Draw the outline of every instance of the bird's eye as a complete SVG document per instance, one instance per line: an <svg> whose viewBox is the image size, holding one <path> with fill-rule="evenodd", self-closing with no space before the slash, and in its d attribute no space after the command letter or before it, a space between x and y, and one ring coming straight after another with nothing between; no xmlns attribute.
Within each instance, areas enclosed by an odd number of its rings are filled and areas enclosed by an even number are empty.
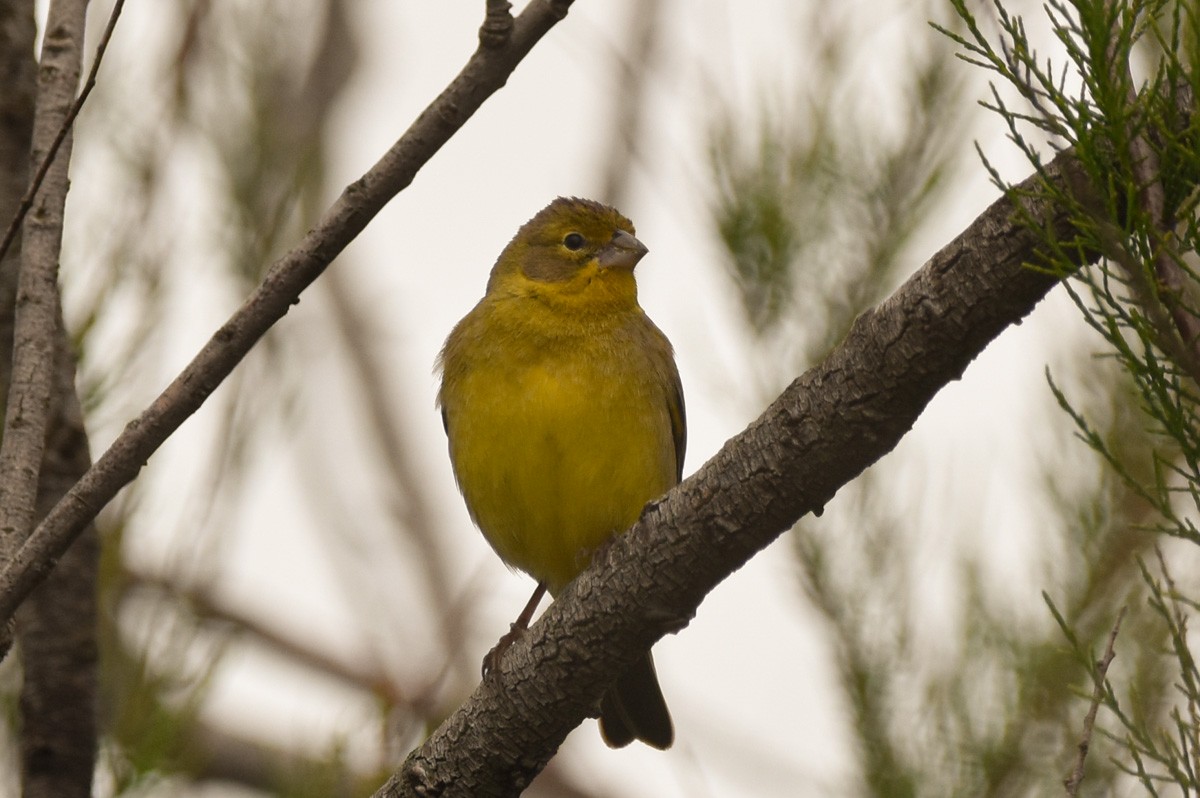
<svg viewBox="0 0 1200 798"><path fill-rule="evenodd" d="M585 240L581 234L573 232L566 235L563 240L563 244L568 250L577 251L583 247Z"/></svg>

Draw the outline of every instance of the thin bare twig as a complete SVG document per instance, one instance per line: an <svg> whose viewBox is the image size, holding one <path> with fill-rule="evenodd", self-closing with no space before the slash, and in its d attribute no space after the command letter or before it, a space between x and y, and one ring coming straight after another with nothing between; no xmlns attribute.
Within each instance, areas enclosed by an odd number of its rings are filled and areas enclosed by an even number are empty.
<svg viewBox="0 0 1200 798"><path fill-rule="evenodd" d="M269 269L261 285L213 336L180 374L121 434L61 502L51 511L0 574L0 621L8 618L27 594L44 576L81 528L125 485L134 479L148 458L200 406L273 324L298 302L300 294L365 227L393 196L410 184L416 173L504 82L531 49L567 12L574 0L533 0L514 21L512 33L504 47L480 46L446 89L432 102L389 151L363 177L351 184L302 241Z"/></svg>
<svg viewBox="0 0 1200 798"><path fill-rule="evenodd" d="M1122 607L1109 635L1105 651L1101 659L1096 662L1096 667L1094 687L1089 709L1084 719L1083 729L1077 747L1077 755L1073 769L1064 782L1067 794L1072 798L1076 798L1084 777L1084 770L1099 707L1103 701L1108 670L1115 656L1115 642L1127 608Z"/></svg>
<svg viewBox="0 0 1200 798"><path fill-rule="evenodd" d="M111 12L107 25L98 44L93 62L87 78L77 98L62 123L45 155L42 159L0 243L0 260L7 253L44 180L76 118L95 85L98 71L126 0L116 0Z"/></svg>

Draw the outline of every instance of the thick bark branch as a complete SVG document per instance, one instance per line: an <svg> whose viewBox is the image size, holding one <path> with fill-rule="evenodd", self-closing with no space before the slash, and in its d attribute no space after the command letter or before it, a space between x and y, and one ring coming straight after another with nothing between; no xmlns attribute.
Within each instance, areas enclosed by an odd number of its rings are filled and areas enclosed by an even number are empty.
<svg viewBox="0 0 1200 798"><path fill-rule="evenodd" d="M1020 220L1012 201L1004 197L993 205L891 297L856 321L846 339L819 365L796 380L746 431L729 441L708 463L664 498L649 507L629 533L621 537L559 597L466 703L414 752L376 796L508 796L518 794L551 757L568 732L589 716L610 681L658 639L687 625L706 593L808 512L817 512L842 486L895 447L939 389L959 377L973 358L1008 325L1020 322L1058 280L1025 265L1037 261L1038 236ZM1025 211L1039 226L1069 236L1065 213L1040 200L1025 200ZM1064 154L1047 169L1048 178L1069 186L1073 162ZM1022 186L1027 197L1042 178L1035 175Z"/></svg>
<svg viewBox="0 0 1200 798"><path fill-rule="evenodd" d="M24 677L21 689L20 749L23 795L27 798L90 797L96 745L96 688L97 678L96 585L98 538L91 526L69 550L52 577L32 594L19 613L20 650ZM28 182L37 75L34 57L34 9L32 0L21 0L0 10L0 73L9 76L0 113L0 219L15 218ZM91 464L74 382L74 362L58 310L55 306L53 377L46 413L47 432L38 484L36 512L43 515ZM0 257L0 386L6 391L11 379L19 248L9 257ZM38 149L47 149L43 138Z"/></svg>
<svg viewBox="0 0 1200 798"><path fill-rule="evenodd" d="M9 219L16 211L29 179L28 162L30 155L34 101L36 93L36 64L33 57L36 28L34 13L34 0L0 0L0 74L7 76L5 87L0 93L0 219ZM5 392L11 381L11 343L13 336L13 321L20 253L12 250L0 256L0 389Z"/></svg>
<svg viewBox="0 0 1200 798"><path fill-rule="evenodd" d="M97 635L98 576L100 544L96 527L89 523L69 548L51 574L30 596L17 612L19 645L24 675L21 696L21 743L23 798L90 798L97 746L97 690L99 657ZM37 513L45 514L85 472L91 463L88 441L75 388L75 363L64 331L60 327L50 419L40 478Z"/></svg>
<svg viewBox="0 0 1200 798"><path fill-rule="evenodd" d="M186 368L138 418L133 420L62 501L58 503L0 574L0 621L11 617L16 607L49 570L78 533L122 487L134 479L148 458L207 398L273 324L285 315L301 294L395 194L408 185L418 171L508 77L541 37L565 16L573 0L532 0L507 32L492 25L462 71L369 172L349 186L300 244L271 267L262 284L215 334Z"/></svg>
<svg viewBox="0 0 1200 798"><path fill-rule="evenodd" d="M9 561L33 529L38 483L51 393L60 310L57 277L71 145L69 134L64 140L57 158L47 171L44 183L23 226L21 264L17 285L11 379L8 390L3 439L0 443L0 561ZM31 163L41 165L72 106L81 71L86 0L55 0L50 7L42 51L32 137Z"/></svg>

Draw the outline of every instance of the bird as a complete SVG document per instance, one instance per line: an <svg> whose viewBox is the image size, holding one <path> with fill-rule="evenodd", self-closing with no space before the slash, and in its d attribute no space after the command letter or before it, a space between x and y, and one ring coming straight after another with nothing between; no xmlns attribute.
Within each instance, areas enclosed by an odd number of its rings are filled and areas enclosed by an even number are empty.
<svg viewBox="0 0 1200 798"><path fill-rule="evenodd" d="M686 441L684 397L671 343L639 305L634 269L649 249L636 238L633 222L613 208L588 198L558 197L521 226L493 264L483 297L451 331L436 361L441 378L438 399L455 478L470 515L503 562L533 577L539 586L513 628L519 631L528 621L545 591L556 596L589 562L594 553L632 525L648 503L660 498L681 480ZM674 742L674 727L658 681L650 651L618 677L599 702L601 736L610 747L622 748L636 739L664 751Z"/></svg>

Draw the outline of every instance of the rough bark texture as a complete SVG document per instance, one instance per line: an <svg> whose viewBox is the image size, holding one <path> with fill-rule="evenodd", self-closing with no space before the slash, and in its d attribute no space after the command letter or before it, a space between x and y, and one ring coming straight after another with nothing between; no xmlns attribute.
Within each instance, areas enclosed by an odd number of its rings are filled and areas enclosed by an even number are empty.
<svg viewBox="0 0 1200 798"><path fill-rule="evenodd" d="M26 186L36 88L36 66L33 56L36 27L33 0L0 0L0 85L5 87L0 93L0 219L12 219ZM12 374L13 310L15 306L20 255L18 234L13 246L0 260L0 344L0 397L6 397ZM0 620L0 660L6 656L15 639L15 621L9 618ZM0 563L5 561L4 535L0 532ZM0 400L0 417L3 417L3 400Z"/></svg>
<svg viewBox="0 0 1200 798"><path fill-rule="evenodd" d="M24 798L86 798L90 796L96 744L97 645L95 620L98 537L90 525L63 558L53 576L32 595L19 614L20 651L23 665L20 742ZM0 78L5 88L0 94L0 220L9 220L14 214L28 181L37 68L34 56L34 0L0 1ZM45 442L36 506L37 515L43 515L87 469L90 459L74 385L74 364L57 307L55 346ZM6 394L11 379L14 316L20 251L19 243L0 265L0 386Z"/></svg>
<svg viewBox="0 0 1200 798"><path fill-rule="evenodd" d="M34 0L0 0L0 86L4 87L0 94L0 226L12 217L26 188L36 82ZM3 350L0 354L0 386L6 390L11 380L12 313L15 302L19 252L17 246L0 261L0 334L3 338Z"/></svg>
<svg viewBox="0 0 1200 798"><path fill-rule="evenodd" d="M686 627L706 593L808 512L818 511L842 486L894 447L940 388L960 376L973 358L1008 325L1018 323L1058 281L1025 265L1036 260L1037 237L1015 217L1013 203L1005 197L992 206L892 296L857 320L844 342L819 365L796 380L749 428L726 444L710 461L661 501L647 508L640 521L562 594L458 712L451 716L378 792L378 796L509 796L518 794L551 757L567 733L589 715L610 680L663 635ZM1065 214L1043 203L1026 201L1026 209L1042 225L1068 237ZM1072 163L1063 155L1048 172L1058 182Z"/></svg>
<svg viewBox="0 0 1200 798"><path fill-rule="evenodd" d="M0 556L6 561L22 545L32 529L35 516L38 474L41 463L53 377L60 311L57 278L71 144L67 136L22 227L21 265L17 285L11 380L9 385L3 439L0 443ZM44 36L33 122L31 163L41 164L71 109L81 70L86 0L56 0L51 5Z"/></svg>
<svg viewBox="0 0 1200 798"><path fill-rule="evenodd" d="M24 798L90 798L97 742L98 641L97 624L99 537L96 528L90 523L60 560L52 573L31 595L17 613L19 646L24 674L21 697L21 755ZM61 326L53 396L36 511L43 516L92 464L74 383L75 365Z"/></svg>

